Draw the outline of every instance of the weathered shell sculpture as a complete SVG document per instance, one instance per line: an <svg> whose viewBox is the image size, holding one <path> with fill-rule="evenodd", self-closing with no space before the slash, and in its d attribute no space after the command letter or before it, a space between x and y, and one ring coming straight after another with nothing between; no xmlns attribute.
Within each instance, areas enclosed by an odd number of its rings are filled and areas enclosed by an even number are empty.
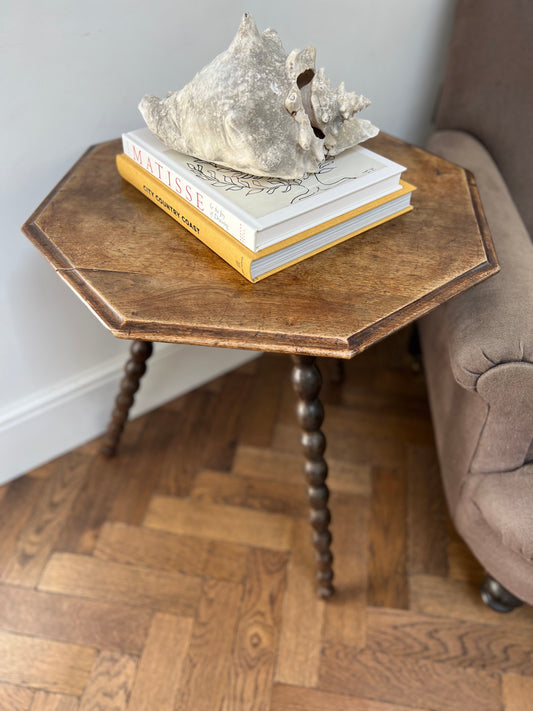
<svg viewBox="0 0 533 711"><path fill-rule="evenodd" d="M357 118L355 114L368 106L370 100L354 93L346 93L343 82L337 89L332 88L322 69L315 71L316 48L309 46L302 50L294 50L287 56L277 32L271 29L259 33L252 16L245 12L238 31L230 47L200 71L181 91L170 92L163 100L149 94L140 101L139 109L148 127L165 145L180 152L254 175L293 179L316 171L327 156L333 156L377 134L379 130L368 121Z"/></svg>

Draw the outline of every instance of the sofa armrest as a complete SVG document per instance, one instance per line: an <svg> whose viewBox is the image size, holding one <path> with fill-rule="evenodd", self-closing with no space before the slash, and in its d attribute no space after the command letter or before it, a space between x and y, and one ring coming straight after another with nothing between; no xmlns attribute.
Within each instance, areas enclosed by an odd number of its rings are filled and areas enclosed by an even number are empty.
<svg viewBox="0 0 533 711"><path fill-rule="evenodd" d="M470 472L498 472L515 470L523 465L531 454L530 449L533 438L533 363L521 361L503 363L490 368L478 378L476 390L479 395L486 403L488 407L487 415L470 466Z"/></svg>
<svg viewBox="0 0 533 711"><path fill-rule="evenodd" d="M447 303L442 312L451 369L456 382L462 387L475 393L487 404L487 415L470 462L470 472L510 471L525 464L533 437L533 245L498 169L483 146L469 134L449 130L435 133L428 144L429 150L472 171L476 180L501 267L501 272Z"/></svg>
<svg viewBox="0 0 533 711"><path fill-rule="evenodd" d="M446 310L449 327L449 345L452 368L457 381L464 387L474 390L479 376L490 368L501 363L520 361L533 362L533 248L530 238L498 169L485 149L475 138L463 131L437 131L427 144L429 150L472 171L477 182L483 206L492 235L501 269L500 273L449 302Z"/></svg>

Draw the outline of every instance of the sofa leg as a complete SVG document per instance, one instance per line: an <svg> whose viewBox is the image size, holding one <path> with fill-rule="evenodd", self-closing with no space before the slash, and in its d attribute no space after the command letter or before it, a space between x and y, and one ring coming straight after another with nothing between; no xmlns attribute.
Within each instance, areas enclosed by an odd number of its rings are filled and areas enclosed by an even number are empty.
<svg viewBox="0 0 533 711"><path fill-rule="evenodd" d="M507 590L496 580L487 574L480 590L483 602L495 611L502 613L510 612L524 603Z"/></svg>

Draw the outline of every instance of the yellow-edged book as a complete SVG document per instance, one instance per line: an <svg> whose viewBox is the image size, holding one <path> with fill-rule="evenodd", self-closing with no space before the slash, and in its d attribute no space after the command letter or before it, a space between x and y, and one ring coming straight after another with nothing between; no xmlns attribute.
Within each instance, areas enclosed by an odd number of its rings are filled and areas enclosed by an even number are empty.
<svg viewBox="0 0 533 711"><path fill-rule="evenodd" d="M126 155L121 153L116 159L117 167L121 176L172 217L186 229L251 282L255 282L407 212L412 209L410 200L414 187L403 181L399 190L371 202L255 252L249 249L227 232Z"/></svg>
<svg viewBox="0 0 533 711"><path fill-rule="evenodd" d="M256 252L371 202L399 190L404 166L360 145L348 149L335 156L329 156L317 165L317 171L293 180L255 176L178 152L163 144L148 127L122 134L123 153L203 213L208 218L251 250Z"/></svg>

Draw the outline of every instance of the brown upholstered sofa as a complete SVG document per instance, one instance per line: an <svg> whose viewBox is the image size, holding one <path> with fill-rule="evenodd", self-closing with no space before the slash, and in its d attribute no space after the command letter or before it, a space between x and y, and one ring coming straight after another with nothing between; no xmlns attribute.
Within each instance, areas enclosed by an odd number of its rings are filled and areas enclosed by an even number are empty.
<svg viewBox="0 0 533 711"><path fill-rule="evenodd" d="M531 241L533 234L533 2L529 0L458 0L446 76L436 118L436 129L427 146L428 150L469 169L475 174L502 272L433 312L418 324L442 476L449 508L457 529L489 575L481 592L484 601L503 612L524 601L533 605L533 247Z"/></svg>

